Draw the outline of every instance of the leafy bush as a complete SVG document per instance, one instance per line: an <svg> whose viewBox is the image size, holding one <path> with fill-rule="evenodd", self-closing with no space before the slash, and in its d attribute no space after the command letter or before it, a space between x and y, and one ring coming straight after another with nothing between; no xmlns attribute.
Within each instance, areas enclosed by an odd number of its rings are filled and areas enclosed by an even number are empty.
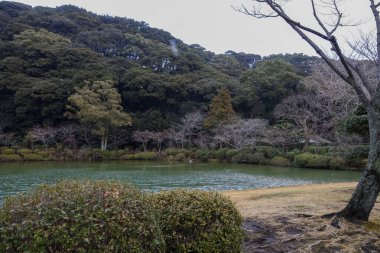
<svg viewBox="0 0 380 253"><path fill-rule="evenodd" d="M0 154L0 161L22 161L22 157L16 154Z"/></svg>
<svg viewBox="0 0 380 253"><path fill-rule="evenodd" d="M37 154L25 154L24 156L24 160L27 161L40 161L44 159L43 157Z"/></svg>
<svg viewBox="0 0 380 253"><path fill-rule="evenodd" d="M333 157L329 162L329 167L333 169L342 169L344 167L345 161L340 157Z"/></svg>
<svg viewBox="0 0 380 253"><path fill-rule="evenodd" d="M298 167L307 167L308 163L315 155L308 153L302 153L304 154L299 154L294 156L294 165Z"/></svg>
<svg viewBox="0 0 380 253"><path fill-rule="evenodd" d="M125 155L126 155L128 151L126 150L117 150L117 157L120 158Z"/></svg>
<svg viewBox="0 0 380 253"><path fill-rule="evenodd" d="M134 154L134 159L137 160L156 160L157 158L157 154L154 152L140 152L142 153L138 153Z"/></svg>
<svg viewBox="0 0 380 253"><path fill-rule="evenodd" d="M126 160L134 160L134 154L127 154L123 156L122 155L121 159Z"/></svg>
<svg viewBox="0 0 380 253"><path fill-rule="evenodd" d="M231 161L232 157L233 157L239 154L239 150L234 149L230 149L226 151L226 155L225 156L228 161Z"/></svg>
<svg viewBox="0 0 380 253"><path fill-rule="evenodd" d="M201 149L201 150L196 151L196 159L197 159L201 161L207 161L209 157L209 151L205 149Z"/></svg>
<svg viewBox="0 0 380 253"><path fill-rule="evenodd" d="M278 155L279 154L278 150L277 150L274 148L270 146L260 146L256 148L256 152L260 152L260 153L264 154L265 158L270 159L271 159Z"/></svg>
<svg viewBox="0 0 380 253"><path fill-rule="evenodd" d="M283 167L287 167L291 165L291 162L287 159L285 157L277 156L275 157L270 160L270 164L273 165Z"/></svg>
<svg viewBox="0 0 380 253"><path fill-rule="evenodd" d="M228 150L229 149L224 148L220 148L222 149L217 150L215 158L219 160L220 161L224 161L222 160L226 159L226 154Z"/></svg>
<svg viewBox="0 0 380 253"><path fill-rule="evenodd" d="M155 211L147 198L140 192L127 184L96 181L92 182L88 181L72 182L64 181L52 186L43 185L28 194L23 194L8 198L0 209L0 252L131 252L164 252L164 239L156 218Z"/></svg>
<svg viewBox="0 0 380 253"><path fill-rule="evenodd" d="M247 163L247 159L246 159L247 157L246 156L242 154L239 154L231 158L231 162L236 163Z"/></svg>
<svg viewBox="0 0 380 253"><path fill-rule="evenodd" d="M330 157L326 156L318 155L316 155L310 159L307 164L308 167L315 168L325 168L323 169L329 168L329 163L331 159Z"/></svg>
<svg viewBox="0 0 380 253"><path fill-rule="evenodd" d="M344 158L345 159L348 166L356 167L360 167L365 166L365 163L362 161L368 157L369 147L370 146L365 145L362 145L358 146L352 147L345 151Z"/></svg>
<svg viewBox="0 0 380 253"><path fill-rule="evenodd" d="M43 157L44 158L48 157L49 156L49 152L45 151L37 151L35 154Z"/></svg>
<svg viewBox="0 0 380 253"><path fill-rule="evenodd" d="M3 154L8 155L12 155L16 153L16 150L15 149L7 148L6 149L2 149L1 152Z"/></svg>
<svg viewBox="0 0 380 253"><path fill-rule="evenodd" d="M230 200L219 193L213 192L198 191L178 190L172 191L164 191L153 195L154 204L159 213L159 221L166 241L167 252L240 252L242 236L241 226L242 224L242 218Z"/></svg>
<svg viewBox="0 0 380 253"><path fill-rule="evenodd" d="M249 158L248 163L253 164L268 164L268 160L263 153L259 152L257 152L255 153L249 157L247 158Z"/></svg>
<svg viewBox="0 0 380 253"><path fill-rule="evenodd" d="M168 156L174 156L178 154L179 152L180 154L182 150L181 149L173 148L168 148L170 149L166 149L165 151Z"/></svg>
<svg viewBox="0 0 380 253"><path fill-rule="evenodd" d="M290 161L294 161L294 158L297 153L298 155L298 153L291 151L286 153L286 158L290 160Z"/></svg>
<svg viewBox="0 0 380 253"><path fill-rule="evenodd" d="M34 152L30 149L24 148L20 149L19 150L18 148L17 153L22 156L26 154L31 154Z"/></svg>
<svg viewBox="0 0 380 253"><path fill-rule="evenodd" d="M179 153L175 155L173 159L175 161L183 161L187 159L186 155L183 153Z"/></svg>

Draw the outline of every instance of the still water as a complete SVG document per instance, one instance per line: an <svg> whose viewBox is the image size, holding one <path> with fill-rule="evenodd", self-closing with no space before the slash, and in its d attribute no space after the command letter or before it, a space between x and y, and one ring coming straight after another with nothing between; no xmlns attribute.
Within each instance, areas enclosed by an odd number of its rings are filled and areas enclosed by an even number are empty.
<svg viewBox="0 0 380 253"><path fill-rule="evenodd" d="M53 183L65 179L86 179L107 180L128 181L144 190L155 191L174 188L186 188L210 190L237 190L281 186L334 182L358 181L361 172L324 170L293 168L284 168L269 166L213 163L181 163L159 162L116 161L114 162L41 162L19 163L0 163L0 204L5 196L22 192L44 183Z"/></svg>

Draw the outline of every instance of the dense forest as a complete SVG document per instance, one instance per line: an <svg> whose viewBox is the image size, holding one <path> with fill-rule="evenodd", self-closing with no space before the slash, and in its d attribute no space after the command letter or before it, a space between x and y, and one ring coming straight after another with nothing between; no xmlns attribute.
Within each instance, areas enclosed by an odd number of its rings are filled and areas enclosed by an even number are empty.
<svg viewBox="0 0 380 253"><path fill-rule="evenodd" d="M100 136L103 149L107 148L107 136L113 148L137 145L140 141L145 150L148 141L153 146L161 148L161 144L166 138L161 133L171 133L171 145L197 145L203 147L212 142L216 145L238 148L260 141L272 144L316 140L325 143L335 143L347 141L347 132L360 133L365 137L365 112L361 112L353 92L342 86L334 75L317 58L300 54L292 54L263 56L230 51L217 55L196 44L188 45L163 30L152 28L146 23L126 18L98 15L71 5L66 5L55 8L35 7L13 2L1 1L0 6L0 109L2 146L10 146L20 142L28 146L35 141L47 145L58 140L77 147L82 145L99 146ZM241 138L254 141L244 142L231 135L231 129L238 131Z"/></svg>

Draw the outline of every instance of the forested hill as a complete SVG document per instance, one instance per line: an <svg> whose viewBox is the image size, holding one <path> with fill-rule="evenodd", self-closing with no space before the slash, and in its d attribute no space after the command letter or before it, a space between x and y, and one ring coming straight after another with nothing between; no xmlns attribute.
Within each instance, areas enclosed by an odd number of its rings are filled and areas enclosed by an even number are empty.
<svg viewBox="0 0 380 253"><path fill-rule="evenodd" d="M35 7L13 2L1 1L0 6L0 115L3 130L24 133L33 126L51 125L56 126L67 123L71 120L64 116L68 99L75 91L75 87L82 87L86 81L112 80L121 95L123 109L131 115L133 129L164 129L188 112L201 109L206 112L210 101L221 87L227 87L231 95L235 112L243 117L261 116L269 118L274 107L285 97L296 92L299 88L300 77L310 74L310 64L318 59L300 54L290 55L274 55L267 57L230 51L219 55L211 52L199 45L188 45L163 30L152 28L145 22L139 22L126 18L97 15L69 4L55 8Z"/></svg>

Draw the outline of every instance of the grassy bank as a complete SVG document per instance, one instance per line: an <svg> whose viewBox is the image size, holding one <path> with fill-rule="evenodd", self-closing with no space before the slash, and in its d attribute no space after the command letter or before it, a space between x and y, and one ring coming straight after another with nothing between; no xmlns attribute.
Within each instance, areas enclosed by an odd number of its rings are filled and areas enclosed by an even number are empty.
<svg viewBox="0 0 380 253"><path fill-rule="evenodd" d="M353 191L356 183L335 183L333 184L326 184L284 187L238 191L227 191L222 193L231 198L244 218L245 237L244 244L245 252L376 252L380 247L380 199L373 209L369 222L357 224L345 222L340 223L341 229L330 226L331 220L321 218L321 215L338 211L345 206Z"/></svg>
<svg viewBox="0 0 380 253"><path fill-rule="evenodd" d="M77 161L122 160L159 160L182 161L191 161L195 160L204 162L211 161L253 164L266 165L271 165L283 167L296 167L349 170L360 170L365 166L368 150L368 146L328 147L309 146L303 150L294 149L289 151L269 146L259 146L254 148L236 149L221 148L216 150L208 149L182 149L170 148L160 152L150 151L143 152L138 150L125 149L115 150L105 150L85 148L73 150L62 147L58 148L49 148L37 147L33 149L12 147L0 147L0 162L19 161Z"/></svg>

